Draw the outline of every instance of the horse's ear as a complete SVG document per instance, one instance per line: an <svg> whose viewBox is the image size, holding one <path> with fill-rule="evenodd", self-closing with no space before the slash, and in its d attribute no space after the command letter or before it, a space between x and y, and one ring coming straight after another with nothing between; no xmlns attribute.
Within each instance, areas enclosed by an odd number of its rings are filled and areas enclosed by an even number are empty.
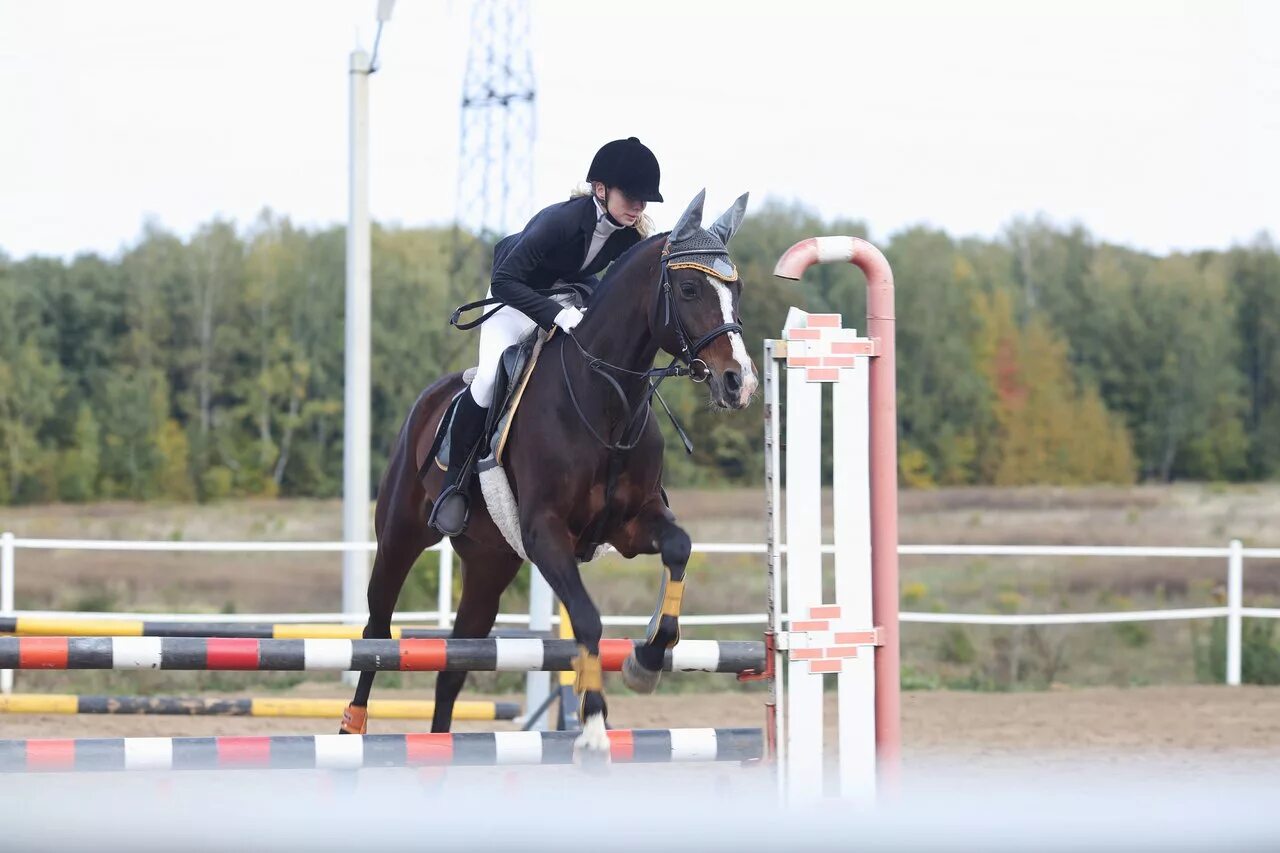
<svg viewBox="0 0 1280 853"><path fill-rule="evenodd" d="M678 243L695 235L701 227L705 194L705 187L694 198L683 213L672 230L669 239L670 243Z"/></svg>
<svg viewBox="0 0 1280 853"><path fill-rule="evenodd" d="M708 230L726 246L741 225L746 211L749 193L743 193L716 221Z"/></svg>

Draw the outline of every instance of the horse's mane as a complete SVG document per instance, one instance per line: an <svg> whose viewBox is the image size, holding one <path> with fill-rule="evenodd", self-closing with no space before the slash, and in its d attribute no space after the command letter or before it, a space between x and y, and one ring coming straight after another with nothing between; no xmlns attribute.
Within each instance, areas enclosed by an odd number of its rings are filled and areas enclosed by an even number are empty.
<svg viewBox="0 0 1280 853"><path fill-rule="evenodd" d="M615 282L624 276L627 270L635 261L645 248L660 240L665 240L670 232L662 232L653 235L637 243L629 248L610 265L601 282L595 289L589 300L587 305L589 309L601 303L615 286Z"/></svg>

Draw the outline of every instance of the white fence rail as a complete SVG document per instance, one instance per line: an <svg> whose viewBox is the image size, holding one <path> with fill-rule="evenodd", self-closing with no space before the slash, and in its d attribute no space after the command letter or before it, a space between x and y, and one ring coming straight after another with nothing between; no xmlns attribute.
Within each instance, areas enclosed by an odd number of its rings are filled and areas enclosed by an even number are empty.
<svg viewBox="0 0 1280 853"><path fill-rule="evenodd" d="M1280 559L1280 548L1246 548L1236 539L1224 547L1047 546L997 545L901 545L898 552L905 556L981 556L1113 558L1225 559L1226 606L1135 611L1043 614L1000 614L901 612L901 622L988 625L1061 625L1227 618L1226 682L1231 685L1241 684L1242 618L1280 618L1280 608L1245 607L1242 600L1245 559ZM313 542L219 542L86 540L19 538L7 532L0 534L0 617L83 619L140 619L159 622L195 621L215 623L284 622L331 622L364 623L365 613L151 614L130 613L21 611L15 609L17 550L65 550L210 553L219 552L259 553L374 552L375 543ZM446 628L452 621L453 577L452 549L444 542L430 549L440 554L437 610L396 613L396 622L433 622ZM767 617L763 612L682 616L681 623L688 626L764 626ZM767 553L764 543L703 543L692 546L695 553L749 555ZM602 617L606 626L647 626L650 614ZM529 614L498 614L498 624L528 625L531 621ZM12 683L12 671L0 672L0 690L8 693ZM539 613L532 622L547 624ZM558 616L551 616L551 624L558 624Z"/></svg>

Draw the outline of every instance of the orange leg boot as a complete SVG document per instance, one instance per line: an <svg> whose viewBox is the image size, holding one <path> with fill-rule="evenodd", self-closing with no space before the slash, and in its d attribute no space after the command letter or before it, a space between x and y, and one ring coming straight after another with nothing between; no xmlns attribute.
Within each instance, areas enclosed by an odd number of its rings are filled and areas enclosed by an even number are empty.
<svg viewBox="0 0 1280 853"><path fill-rule="evenodd" d="M340 731L344 734L354 734L363 735L367 733L367 724L368 712L367 707L357 706L353 704L349 704L344 711Z"/></svg>

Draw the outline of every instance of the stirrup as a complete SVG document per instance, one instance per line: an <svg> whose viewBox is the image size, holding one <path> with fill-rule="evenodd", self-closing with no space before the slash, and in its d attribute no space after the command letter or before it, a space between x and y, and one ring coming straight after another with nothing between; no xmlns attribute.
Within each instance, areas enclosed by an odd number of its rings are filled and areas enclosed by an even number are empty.
<svg viewBox="0 0 1280 853"><path fill-rule="evenodd" d="M469 498L465 492L460 488L460 484L454 484L447 488L437 497L428 521L429 526L446 536L457 536L465 532L470 516ZM441 519L442 513L451 503L455 503L455 498L462 503L462 508L460 518L455 518L456 513L451 510Z"/></svg>

